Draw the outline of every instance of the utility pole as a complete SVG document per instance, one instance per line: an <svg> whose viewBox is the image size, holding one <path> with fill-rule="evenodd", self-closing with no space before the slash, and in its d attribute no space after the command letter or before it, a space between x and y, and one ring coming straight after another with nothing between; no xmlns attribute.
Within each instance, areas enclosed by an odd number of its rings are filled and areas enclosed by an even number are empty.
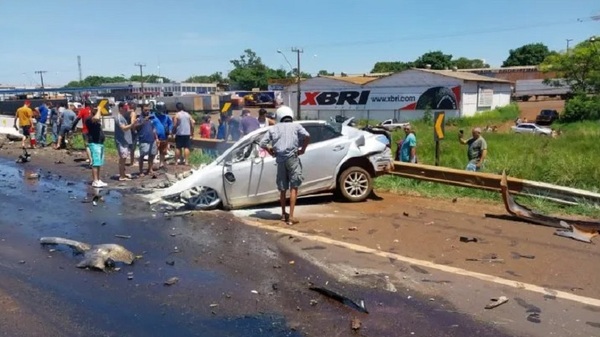
<svg viewBox="0 0 600 337"><path fill-rule="evenodd" d="M295 119L300 120L301 118L301 81L300 54L303 53L303 50L299 48L292 48L291 51L297 53L297 118Z"/></svg>
<svg viewBox="0 0 600 337"><path fill-rule="evenodd" d="M568 54L569 52L570 42L574 40L572 39L566 39L566 53Z"/></svg>
<svg viewBox="0 0 600 337"><path fill-rule="evenodd" d="M141 89L140 89L142 94L142 98L144 98L144 84L143 71L143 67L147 66L146 65L138 62L139 63L135 63L134 66L139 67L140 71L140 75Z"/></svg>
<svg viewBox="0 0 600 337"><path fill-rule="evenodd" d="M79 78L79 82L82 82L82 73L81 60L81 56L78 55L77 58L78 66Z"/></svg>
<svg viewBox="0 0 600 337"><path fill-rule="evenodd" d="M44 70L37 70L39 71L35 71L35 73L40 75L41 85L42 94L42 98L44 98L44 85L43 74L48 72Z"/></svg>

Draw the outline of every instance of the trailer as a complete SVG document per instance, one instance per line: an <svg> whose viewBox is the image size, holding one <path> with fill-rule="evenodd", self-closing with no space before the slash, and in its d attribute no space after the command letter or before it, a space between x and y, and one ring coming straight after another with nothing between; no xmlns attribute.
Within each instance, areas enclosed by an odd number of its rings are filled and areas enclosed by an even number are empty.
<svg viewBox="0 0 600 337"><path fill-rule="evenodd" d="M512 97L515 101L527 101L533 97L536 99L541 96L550 97L559 97L564 100L568 98L571 94L571 88L562 80L557 80L560 86L545 83L545 80L541 79L534 80L517 80Z"/></svg>

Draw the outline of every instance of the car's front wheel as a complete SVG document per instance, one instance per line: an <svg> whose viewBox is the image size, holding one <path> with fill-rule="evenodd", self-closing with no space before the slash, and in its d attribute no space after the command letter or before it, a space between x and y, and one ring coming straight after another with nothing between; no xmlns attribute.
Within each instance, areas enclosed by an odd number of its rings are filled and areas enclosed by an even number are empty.
<svg viewBox="0 0 600 337"><path fill-rule="evenodd" d="M347 201L356 202L364 201L371 193L373 188L371 175L364 169L355 165L343 171L338 180L338 191Z"/></svg>
<svg viewBox="0 0 600 337"><path fill-rule="evenodd" d="M180 197L181 201L185 204L187 208L199 210L208 210L216 208L220 205L221 201L217 193L214 189L202 186L203 187L194 187L181 193Z"/></svg>

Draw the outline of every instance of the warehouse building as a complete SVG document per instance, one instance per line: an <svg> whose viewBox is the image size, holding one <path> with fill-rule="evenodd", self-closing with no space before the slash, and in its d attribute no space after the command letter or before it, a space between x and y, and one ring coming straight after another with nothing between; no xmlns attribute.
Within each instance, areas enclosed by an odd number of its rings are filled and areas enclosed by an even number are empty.
<svg viewBox="0 0 600 337"><path fill-rule="evenodd" d="M422 118L426 111L445 111L447 118L474 116L477 112L490 110L510 104L512 82L506 80L488 77L466 72L450 70L412 69L397 73L355 76L321 76L301 81L301 96L302 118L311 119L325 119L337 115L341 115L363 119L383 120L393 118L403 121ZM297 85L292 84L286 87L283 96L284 103L295 108L297 104Z"/></svg>

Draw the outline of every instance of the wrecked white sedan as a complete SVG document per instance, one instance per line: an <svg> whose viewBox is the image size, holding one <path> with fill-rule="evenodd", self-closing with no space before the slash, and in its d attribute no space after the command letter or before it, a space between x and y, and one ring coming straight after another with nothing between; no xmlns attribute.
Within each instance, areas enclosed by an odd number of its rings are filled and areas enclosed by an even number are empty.
<svg viewBox="0 0 600 337"><path fill-rule="evenodd" d="M388 139L385 135L374 134L349 126L347 120L343 125L322 121L299 121L311 136L311 141L302 159L304 181L299 190L299 195L304 195L328 192L337 192L346 199L354 202L363 201L370 195L373 188L373 178L389 169L392 164L392 157ZM268 129L262 128L247 135L233 145L211 163L194 171L187 177L167 188L152 194L150 203L165 201L183 203L188 208L204 210L221 206L226 209L231 209L272 202L279 200L279 193L276 188L275 179L277 170L275 160L257 145Z"/></svg>

